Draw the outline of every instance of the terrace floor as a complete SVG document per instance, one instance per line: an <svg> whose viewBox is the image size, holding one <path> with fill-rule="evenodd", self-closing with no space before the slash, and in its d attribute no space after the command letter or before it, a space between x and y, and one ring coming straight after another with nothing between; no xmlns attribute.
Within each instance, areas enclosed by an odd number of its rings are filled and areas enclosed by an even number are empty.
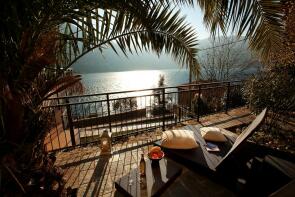
<svg viewBox="0 0 295 197"><path fill-rule="evenodd" d="M100 150L98 145L90 145L86 147L81 147L70 150L57 153L57 159L56 164L64 170L64 178L66 181L66 187L78 188L78 196L120 196L114 186L114 181L126 174L132 169L137 167L139 162L140 156L142 152L147 153L153 141L161 138L161 130L157 130L152 132L140 134L136 136L131 136L127 139L116 142L113 146L113 153L111 157L104 156L100 156ZM184 169L182 173L170 187L164 192L163 196L177 196L181 195L194 196L235 196L232 192L202 175L191 171L184 167ZM251 114L247 108L243 107L229 111L227 114L221 113L212 115L201 118L199 122L192 120L176 126L176 127L180 127L184 124L200 124L204 126L216 126L224 128L233 128L247 124L253 120L255 116Z"/></svg>

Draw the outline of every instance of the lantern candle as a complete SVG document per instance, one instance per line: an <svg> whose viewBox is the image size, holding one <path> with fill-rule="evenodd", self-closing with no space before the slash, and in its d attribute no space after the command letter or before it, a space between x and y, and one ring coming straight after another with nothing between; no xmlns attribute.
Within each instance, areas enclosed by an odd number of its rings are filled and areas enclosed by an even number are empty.
<svg viewBox="0 0 295 197"><path fill-rule="evenodd" d="M112 149L111 144L112 146L111 134L108 130L104 130L100 138L101 143L100 144L101 148L101 152L100 155L111 155L112 153Z"/></svg>

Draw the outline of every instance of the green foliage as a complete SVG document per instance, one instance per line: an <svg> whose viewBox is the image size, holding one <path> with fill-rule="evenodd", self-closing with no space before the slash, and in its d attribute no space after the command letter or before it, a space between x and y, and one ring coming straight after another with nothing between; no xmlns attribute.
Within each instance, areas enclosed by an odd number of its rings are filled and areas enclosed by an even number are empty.
<svg viewBox="0 0 295 197"><path fill-rule="evenodd" d="M294 65L288 65L284 66L280 65L279 66L275 66L254 76L245 83L244 91L244 95L250 107L253 111L258 112L266 106L269 110L267 119L261 130L255 133L252 139L257 143L277 149L290 152L294 154L295 149L294 144L294 128L295 96L295 69Z"/></svg>
<svg viewBox="0 0 295 197"><path fill-rule="evenodd" d="M203 100L200 96L200 98L197 96L196 96L193 101L193 110L195 114L204 115L209 113L212 111L209 111L209 107L207 103L207 102L204 101L204 98Z"/></svg>
<svg viewBox="0 0 295 197"><path fill-rule="evenodd" d="M153 92L154 97L153 100L152 114L155 115L163 115L163 113L167 113L169 112L169 108L171 108L170 104L172 103L172 97L167 94L163 95L163 93L165 90L165 76L161 74L159 76L158 85L158 89L154 89Z"/></svg>
<svg viewBox="0 0 295 197"><path fill-rule="evenodd" d="M3 185L0 185L0 193L10 192L14 191L17 193L19 187L24 192L28 191L27 184L34 171L42 170L44 166L42 162L44 147L43 139L52 123L49 118L50 111L46 111L42 108L44 100L53 95L66 89L80 81L80 76L60 71L54 70L58 61L57 53L60 46L58 29L52 26L46 27L43 23L48 20L48 15L47 4L42 1L7 1L1 8L1 24L4 28L0 29L1 39L1 46L4 50L1 52L0 83L0 114L1 120L0 124L1 128L0 143L0 161L1 159L0 171L4 170L3 177ZM14 188L13 179L18 187ZM13 175L17 172L18 176Z"/></svg>
<svg viewBox="0 0 295 197"><path fill-rule="evenodd" d="M164 80L165 82L165 78L163 74L162 76L160 73L159 78L158 85L159 89L160 87L164 87L165 85Z"/></svg>
<svg viewBox="0 0 295 197"><path fill-rule="evenodd" d="M224 98L221 98L213 95L206 97L201 96L200 99L197 94L196 94L193 100L193 110L195 114L198 114L203 115L212 113L223 110L224 108Z"/></svg>
<svg viewBox="0 0 295 197"><path fill-rule="evenodd" d="M137 109L137 101L136 97L132 97L132 98L121 99L117 100L114 102L113 103L113 110L117 111L119 110L121 112L131 111Z"/></svg>
<svg viewBox="0 0 295 197"><path fill-rule="evenodd" d="M244 91L243 85L240 86L231 88L230 91L228 102L229 102L229 107L234 108L239 106L243 106L247 103L246 102L243 96L243 89ZM224 100L226 99L225 97Z"/></svg>
<svg viewBox="0 0 295 197"><path fill-rule="evenodd" d="M153 105L159 105L164 104L164 99L162 95L163 91L163 89L156 89L154 90L153 91L154 97L154 101ZM165 76L160 74L159 77L158 84L158 88L164 88L165 86Z"/></svg>
<svg viewBox="0 0 295 197"><path fill-rule="evenodd" d="M266 70L248 80L245 85L244 90L244 95L247 101L251 108L257 112L266 107L271 111L275 113L284 114L287 112L295 112L295 67L292 65L289 66L278 66L273 68L269 70Z"/></svg>

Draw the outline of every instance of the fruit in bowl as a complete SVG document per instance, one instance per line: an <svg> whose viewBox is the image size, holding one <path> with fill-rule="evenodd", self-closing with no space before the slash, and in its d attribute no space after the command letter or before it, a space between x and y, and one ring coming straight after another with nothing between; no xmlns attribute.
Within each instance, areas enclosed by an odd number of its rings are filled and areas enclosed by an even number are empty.
<svg viewBox="0 0 295 197"><path fill-rule="evenodd" d="M164 157L164 153L161 149L160 147L156 146L154 147L152 147L149 152L148 155L149 159L154 160L160 160Z"/></svg>

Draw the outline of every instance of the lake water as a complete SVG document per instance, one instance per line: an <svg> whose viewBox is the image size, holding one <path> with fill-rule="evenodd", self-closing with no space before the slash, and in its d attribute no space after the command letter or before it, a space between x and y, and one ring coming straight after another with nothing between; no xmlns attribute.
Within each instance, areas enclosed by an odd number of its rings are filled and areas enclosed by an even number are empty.
<svg viewBox="0 0 295 197"><path fill-rule="evenodd" d="M157 88L160 77L160 75L164 75L164 82L165 86L176 86L189 82L189 71L184 69L168 69L166 70L146 70L134 71L112 72L98 73L82 74L82 82L85 88L84 94L95 94L117 92L146 89ZM87 117L87 114L102 114L107 112L107 108L106 95L92 95L94 96L75 98L71 99L71 102L87 102L83 105L73 105L73 112L75 112L74 116L78 116L82 114ZM133 97L136 98L137 108L144 108L152 105L154 97L150 95L154 94L154 92L150 90L151 91L141 91L126 93L110 94L109 96L112 109L117 99L119 98ZM174 93L169 94L168 92L172 92L176 89L169 89L165 91L171 98L171 103L176 102L178 96Z"/></svg>
<svg viewBox="0 0 295 197"><path fill-rule="evenodd" d="M82 74L82 82L85 88L84 94L95 94L126 91L147 89L157 88L160 75L164 75L164 82L165 86L176 86L188 82L189 78L189 72L184 69L169 69L165 70L145 70L135 71L113 72L100 73ZM83 97L70 99L70 103L83 102L87 102L82 105L72 105L72 116L86 116L90 114L97 114L101 115L107 112L107 108L106 95L97 96L93 96L87 97ZM153 102L153 96L146 96L153 94L153 91L144 91L125 93L111 94L109 98L114 99L126 97L132 97L136 98L137 106L139 108L144 108ZM111 111L115 100L111 100Z"/></svg>
<svg viewBox="0 0 295 197"><path fill-rule="evenodd" d="M135 71L113 72L100 73L82 74L82 81L85 87L85 94L101 93L121 91L136 90L142 89L157 88L160 75L164 75L165 81L164 79L165 86L176 86L180 84L187 83L189 79L189 71L182 69L171 69L167 70L145 70Z"/></svg>

